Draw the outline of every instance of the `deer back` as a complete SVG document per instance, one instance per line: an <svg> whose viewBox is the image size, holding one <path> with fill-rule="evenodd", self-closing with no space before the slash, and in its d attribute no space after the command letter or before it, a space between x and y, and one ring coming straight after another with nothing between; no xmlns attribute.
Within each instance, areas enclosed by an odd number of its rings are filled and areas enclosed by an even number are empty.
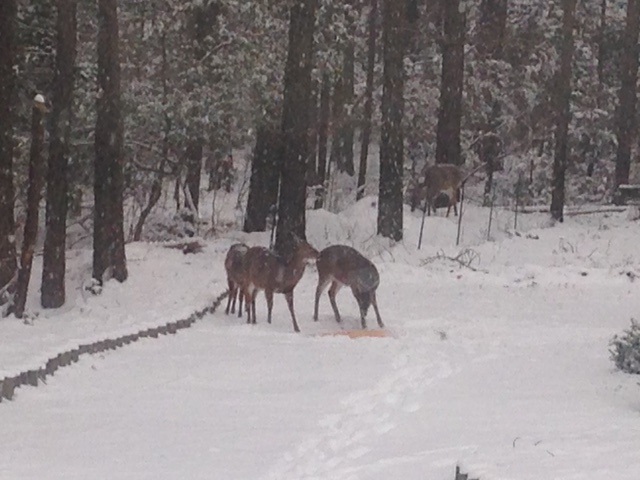
<svg viewBox="0 0 640 480"><path fill-rule="evenodd" d="M374 264L369 260L353 248L345 245L333 245L321 251L316 264L321 279L331 278L360 292L367 292L375 290L379 284L379 274Z"/></svg>
<svg viewBox="0 0 640 480"><path fill-rule="evenodd" d="M462 169L459 166L451 164L436 164L425 169L425 178L424 183L425 191L425 195L431 200L437 196L440 192L445 191L455 193L461 186L464 176Z"/></svg>
<svg viewBox="0 0 640 480"><path fill-rule="evenodd" d="M305 271L307 261L317 259L318 251L304 241L295 244L294 250L289 258L285 258L264 247L253 247L248 250L245 257L245 283L261 290L267 290L279 293L285 293L292 290L297 284Z"/></svg>
<svg viewBox="0 0 640 480"><path fill-rule="evenodd" d="M230 247L225 258L224 264L227 275L228 278L237 283L241 281L245 256L249 249L249 247L242 243L236 243Z"/></svg>

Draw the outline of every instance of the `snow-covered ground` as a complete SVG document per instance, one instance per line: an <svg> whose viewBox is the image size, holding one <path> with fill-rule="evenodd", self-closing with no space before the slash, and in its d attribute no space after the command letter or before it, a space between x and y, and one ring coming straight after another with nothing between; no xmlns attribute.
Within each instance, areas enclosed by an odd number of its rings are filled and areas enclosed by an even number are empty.
<svg viewBox="0 0 640 480"><path fill-rule="evenodd" d="M430 217L426 223L422 249L416 251L420 214L405 211L405 242L393 246L374 236L376 205L371 196L338 215L324 211L308 213L308 238L318 249L337 242L353 245L369 256L381 270L378 304L391 337L352 339L324 334L339 331L325 294L320 305L320 322L312 322L316 270L310 266L294 294L301 334L294 334L284 299L276 295L273 324L267 325L263 297L259 297L258 325L250 326L220 310L176 335L144 340L107 354L81 357L80 362L57 372L45 386L18 388L14 402L0 403L0 479L218 479L227 480L452 479L456 463L480 479L546 480L550 479L633 480L640 478L640 391L637 378L615 371L607 353L610 338L629 326L629 319L640 311L640 224L628 220L626 213L592 214L567 217L565 223L549 228L547 214L520 215L518 235L514 233L512 211L498 210L492 224L491 241L486 241L488 210L472 206L466 209L461 246L455 247L456 218ZM181 318L211 302L225 287L222 259L231 242L266 244L268 235L234 233L208 241L203 253L191 255L145 243L128 245L130 278L123 286L109 281L102 295L94 298L80 289L89 276L90 254L82 251L69 260L70 303L57 312L39 312L35 293L29 301L30 311L40 313L29 325L12 318L0 320L0 377L41 364L47 355L83 342ZM337 297L346 328L358 328L357 305L346 288ZM470 269L451 259L466 249L459 261L473 260ZM369 327L375 329L375 319L370 311Z"/></svg>

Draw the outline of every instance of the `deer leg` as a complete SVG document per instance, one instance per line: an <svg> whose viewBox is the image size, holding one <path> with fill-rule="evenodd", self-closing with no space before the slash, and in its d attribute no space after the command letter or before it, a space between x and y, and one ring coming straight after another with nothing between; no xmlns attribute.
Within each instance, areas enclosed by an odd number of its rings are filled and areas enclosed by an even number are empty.
<svg viewBox="0 0 640 480"><path fill-rule="evenodd" d="M245 297L245 310L247 314L247 323L251 323L251 294L248 289L243 289L243 290Z"/></svg>
<svg viewBox="0 0 640 480"><path fill-rule="evenodd" d="M242 311L244 296L244 291L241 287L237 289L237 294L239 298L238 303L238 317L241 318L242 316Z"/></svg>
<svg viewBox="0 0 640 480"><path fill-rule="evenodd" d="M289 308L292 319L294 331L297 333L301 332L300 331L295 315L294 311L293 298L293 289L289 292L285 293L285 297Z"/></svg>
<svg viewBox="0 0 640 480"><path fill-rule="evenodd" d="M258 292L258 290L254 288L251 299L252 320L252 324L256 324L257 323L256 318L256 300Z"/></svg>
<svg viewBox="0 0 640 480"><path fill-rule="evenodd" d="M230 307L234 293L235 284L232 280L228 279L228 300L225 312L228 316L230 309Z"/></svg>
<svg viewBox="0 0 640 480"><path fill-rule="evenodd" d="M233 283L233 289L231 303L231 309L230 311L232 314L236 312L235 311L239 289L238 285L234 282Z"/></svg>
<svg viewBox="0 0 640 480"><path fill-rule="evenodd" d="M378 309L376 296L375 291L371 291L371 303L374 309L375 314L376 316L377 322L380 328L384 328L384 324L383 323Z"/></svg>
<svg viewBox="0 0 640 480"><path fill-rule="evenodd" d="M333 281L329 289L328 294L330 301L332 307L334 312L335 318L338 323L341 323L341 318L337 306L335 299L336 295L339 290L341 286L337 281Z"/></svg>
<svg viewBox="0 0 640 480"><path fill-rule="evenodd" d="M273 301L273 291L269 290L265 290L265 295L267 303L268 315L268 323L271 324L272 313Z"/></svg>
<svg viewBox="0 0 640 480"><path fill-rule="evenodd" d="M315 297L314 314L314 321L318 321L319 303L320 298L322 293L328 284L330 280L329 278L321 279L320 277L316 291Z"/></svg>

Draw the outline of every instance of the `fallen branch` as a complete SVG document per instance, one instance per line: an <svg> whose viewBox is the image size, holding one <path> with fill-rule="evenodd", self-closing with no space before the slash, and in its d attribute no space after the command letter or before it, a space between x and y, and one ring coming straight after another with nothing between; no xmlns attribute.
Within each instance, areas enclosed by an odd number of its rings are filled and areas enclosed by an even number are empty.
<svg viewBox="0 0 640 480"><path fill-rule="evenodd" d="M480 255L474 250L467 248L461 251L454 257L445 255L443 251L438 252L437 256L430 257L420 262L422 267L439 260L447 260L458 264L473 271L478 272L487 273L486 270L479 269L472 266L473 262L480 259Z"/></svg>

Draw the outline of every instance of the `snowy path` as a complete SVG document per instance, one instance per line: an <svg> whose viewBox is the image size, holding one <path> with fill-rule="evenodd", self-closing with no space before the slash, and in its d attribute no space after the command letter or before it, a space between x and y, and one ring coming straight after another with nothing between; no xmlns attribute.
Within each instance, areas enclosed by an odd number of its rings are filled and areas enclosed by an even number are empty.
<svg viewBox="0 0 640 480"><path fill-rule="evenodd" d="M327 300L323 299L319 324L310 320L315 273L307 273L295 295L303 335L293 335L283 298L276 297L274 323L268 326L259 310L257 326L251 327L220 313L175 336L140 342L117 352L85 360L56 374L45 388L21 388L19 401L1 405L0 414L4 442L0 452L0 479L18 479L238 479L449 479L457 462L483 479L607 479L637 480L640 464L637 447L640 443L637 390L633 379L613 371L606 352L610 333L621 330L640 307L640 285L606 271L589 270L585 276L569 268L556 271L520 268L496 275L459 270L434 271L389 264L383 267L382 277L395 279L381 287L379 301L383 317L398 338L349 339L342 337L318 337L311 334L336 329ZM343 291L338 300L348 324L357 325L355 302Z"/></svg>

